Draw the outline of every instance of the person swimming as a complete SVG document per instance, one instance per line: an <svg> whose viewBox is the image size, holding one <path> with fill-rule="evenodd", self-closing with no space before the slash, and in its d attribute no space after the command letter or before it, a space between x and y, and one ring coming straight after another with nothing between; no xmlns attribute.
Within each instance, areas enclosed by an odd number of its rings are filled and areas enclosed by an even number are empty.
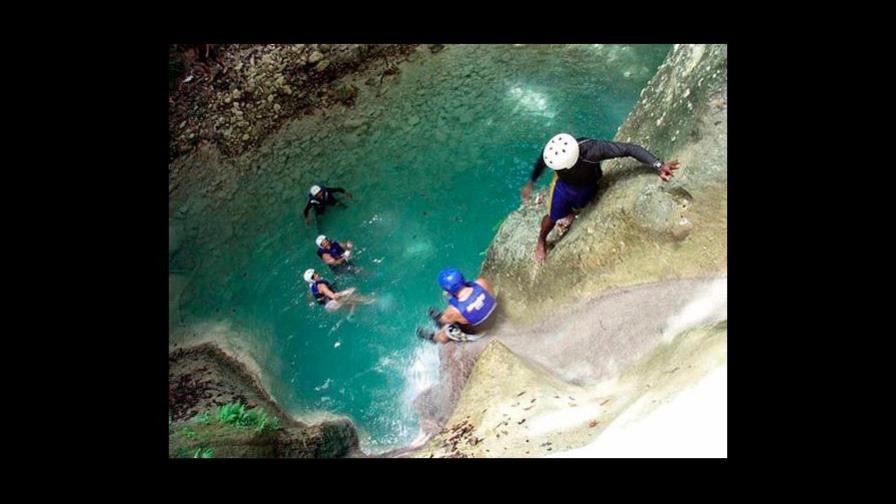
<svg viewBox="0 0 896 504"><path fill-rule="evenodd" d="M355 294L356 288L351 288L340 291L337 291L335 284L324 279L313 269L307 269L303 276L304 280L308 283L309 289L316 302L321 305L329 312L333 312L346 305L350 305L353 311L355 306L361 304L369 304L375 301L373 298Z"/></svg>
<svg viewBox="0 0 896 504"><path fill-rule="evenodd" d="M354 266L348 262L352 253L353 245L352 241L346 241L344 247L338 241L332 240L324 235L319 235L315 241L318 248L316 252L323 262L336 274L355 272Z"/></svg>

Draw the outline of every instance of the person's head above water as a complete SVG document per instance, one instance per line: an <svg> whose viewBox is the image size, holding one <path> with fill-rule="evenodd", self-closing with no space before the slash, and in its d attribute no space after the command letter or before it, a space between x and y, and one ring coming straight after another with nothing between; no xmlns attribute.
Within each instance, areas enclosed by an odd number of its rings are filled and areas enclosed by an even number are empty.
<svg viewBox="0 0 896 504"><path fill-rule="evenodd" d="M304 280L308 283L311 283L320 278L316 271L312 268L310 268L305 271L303 276Z"/></svg>
<svg viewBox="0 0 896 504"><path fill-rule="evenodd" d="M322 191L322 188L318 185L312 185L309 190L309 193L311 196L316 198Z"/></svg>
<svg viewBox="0 0 896 504"><path fill-rule="evenodd" d="M322 247L329 246L329 244L330 240L324 235L320 235L316 238L315 242L318 247Z"/></svg>
<svg viewBox="0 0 896 504"><path fill-rule="evenodd" d="M579 148L578 143L575 138L566 133L561 133L556 135L548 141L543 150L543 158L547 166L554 170L562 170L570 168L578 161L579 153Z"/></svg>
<svg viewBox="0 0 896 504"><path fill-rule="evenodd" d="M446 268L439 273L438 278L438 283L444 291L453 296L456 295L459 290L465 286L465 280L463 275L459 269L455 268Z"/></svg>

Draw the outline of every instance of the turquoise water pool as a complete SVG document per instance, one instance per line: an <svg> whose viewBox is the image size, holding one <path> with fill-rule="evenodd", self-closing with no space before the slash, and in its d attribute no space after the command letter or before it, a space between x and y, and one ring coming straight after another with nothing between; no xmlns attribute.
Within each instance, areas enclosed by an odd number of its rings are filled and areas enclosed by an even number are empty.
<svg viewBox="0 0 896 504"><path fill-rule="evenodd" d="M310 141L277 144L288 150L289 168L331 186L346 187L354 198L338 195L348 208L331 208L307 229L298 217L308 185L305 175L294 187L296 197L266 208L273 217L274 229L252 237L253 254L247 259L230 259L226 250L202 260L181 310L188 322L224 319L266 347L268 358L259 364L271 382L274 397L296 415L319 410L350 416L359 428L363 449L375 452L410 443L419 433L412 398L439 379L436 347L417 340L414 327L426 323L426 308L444 303L435 280L438 270L451 265L474 277L502 218L519 205L519 194L545 141L558 132L611 139L671 46L552 45L498 46L450 46L438 55L403 65L402 74L377 97L375 89L363 90L356 107L331 116ZM329 314L311 300L301 276L306 268L317 267L327 279L335 279L315 255L314 239L319 232L355 243L354 263L363 270L357 275L336 279L339 288L356 287L360 293L376 297L371 305ZM549 184L549 172L537 187Z"/></svg>

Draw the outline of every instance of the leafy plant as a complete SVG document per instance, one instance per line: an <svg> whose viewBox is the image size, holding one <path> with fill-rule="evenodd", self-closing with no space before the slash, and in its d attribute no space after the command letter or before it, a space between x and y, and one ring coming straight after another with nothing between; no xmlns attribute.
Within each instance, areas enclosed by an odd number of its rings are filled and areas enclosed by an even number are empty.
<svg viewBox="0 0 896 504"><path fill-rule="evenodd" d="M193 458L212 458L213 452L211 449L207 448L204 449L200 447L196 451L193 456Z"/></svg>
<svg viewBox="0 0 896 504"><path fill-rule="evenodd" d="M192 439L196 437L196 432L192 429L188 427L183 428L181 431L182 436L186 438L187 439Z"/></svg>
<svg viewBox="0 0 896 504"><path fill-rule="evenodd" d="M223 405L218 408L217 417L220 422L226 424L235 424L242 418L245 413L245 406L241 403L235 402L237 403L230 403Z"/></svg>
<svg viewBox="0 0 896 504"><path fill-rule="evenodd" d="M194 421L200 424L208 424L210 421L210 416L209 412L203 412L195 417Z"/></svg>
<svg viewBox="0 0 896 504"><path fill-rule="evenodd" d="M224 424L228 424L233 425L239 428L255 428L256 432L272 431L280 428L280 422L278 417L269 417L265 410L259 408L253 409L247 409L242 403L236 402L226 404L219 407L217 413L218 421Z"/></svg>

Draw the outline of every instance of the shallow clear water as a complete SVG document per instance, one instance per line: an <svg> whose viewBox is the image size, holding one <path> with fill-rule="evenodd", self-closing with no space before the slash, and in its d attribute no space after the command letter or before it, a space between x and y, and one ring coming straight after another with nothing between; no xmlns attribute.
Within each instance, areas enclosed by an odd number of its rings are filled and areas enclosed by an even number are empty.
<svg viewBox="0 0 896 504"><path fill-rule="evenodd" d="M411 399L438 379L436 346L423 344L414 335L416 325L426 323L425 308L443 304L435 278L440 269L454 265L473 278L502 219L519 204L519 193L544 142L557 132L611 139L668 51L670 46L452 46L435 56L404 65L402 74L375 98L375 89L364 87L356 108L337 112L313 131L299 128L281 134L297 136L274 145L286 151L290 184L285 190L296 196L265 205L265 219L274 224L248 239L252 252L248 259L222 252L204 257L181 310L187 322L222 319L255 338L268 357L259 363L268 376L276 399L295 413L323 410L350 416L360 429L363 449L374 452L409 443L419 432ZM313 240L319 231L339 240L353 240L356 250L353 262L364 270L356 276L336 279L338 288L356 287L361 294L376 296L375 304L329 314L311 300L301 276L307 267L320 268L326 279L334 278L316 256ZM307 230L297 217L310 181L347 188L353 195L346 209L332 208ZM539 188L548 185L549 173L540 179Z"/></svg>

